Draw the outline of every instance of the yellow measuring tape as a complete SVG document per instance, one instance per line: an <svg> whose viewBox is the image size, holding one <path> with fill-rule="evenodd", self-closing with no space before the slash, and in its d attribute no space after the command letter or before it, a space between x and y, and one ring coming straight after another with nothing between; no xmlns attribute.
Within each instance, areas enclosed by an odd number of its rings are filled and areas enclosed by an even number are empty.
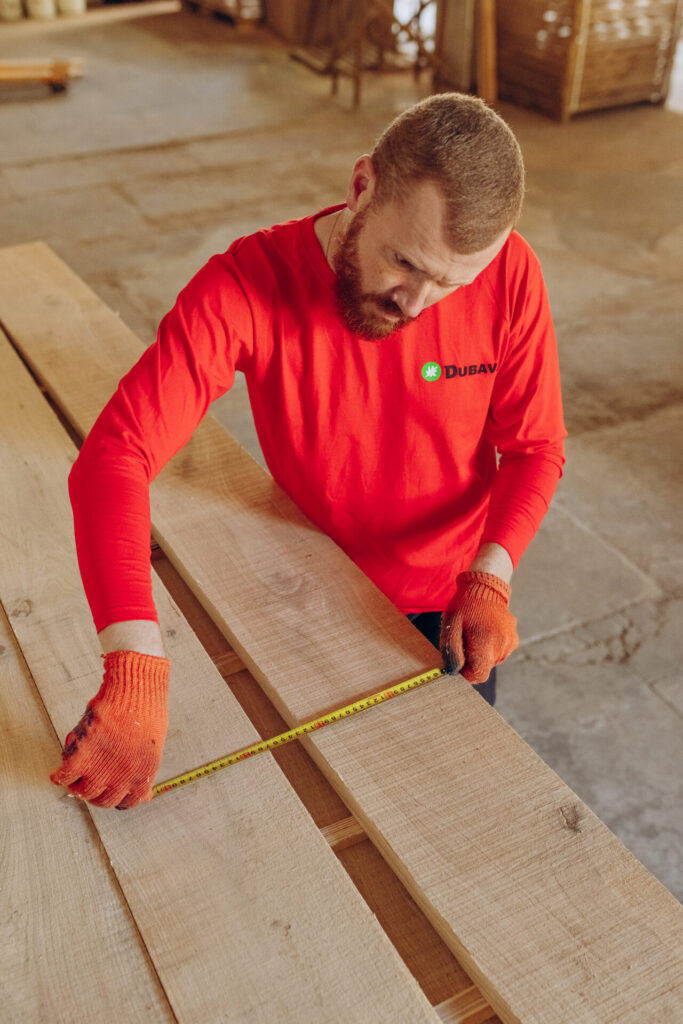
<svg viewBox="0 0 683 1024"><path fill-rule="evenodd" d="M245 760L255 755L284 745L308 733L312 732L435 680L446 674L446 668L437 668L414 677L317 718L272 738L260 741L153 786L154 797L178 788L198 779Z"/></svg>

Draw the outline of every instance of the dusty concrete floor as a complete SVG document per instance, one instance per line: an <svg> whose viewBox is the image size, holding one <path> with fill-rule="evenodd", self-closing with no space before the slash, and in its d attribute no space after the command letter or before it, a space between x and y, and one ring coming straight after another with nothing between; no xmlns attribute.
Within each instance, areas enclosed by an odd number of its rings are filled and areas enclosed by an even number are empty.
<svg viewBox="0 0 683 1024"><path fill-rule="evenodd" d="M683 741L683 540L682 493L683 380L681 279L683 274L683 117L674 110L644 106L583 117L563 127L533 113L501 104L501 110L518 133L528 164L529 188L522 228L544 265L560 346L569 439L567 470L550 513L515 578L513 601L523 643L501 673L499 710L679 899L683 894ZM43 238L148 342L177 292L206 258L242 233L340 201L351 164L393 114L425 92L406 74L369 80L360 114L350 114L347 82L337 100L329 99L329 83L289 60L285 49L261 31L241 36L223 22L184 13L80 29L20 34L0 25L0 56L83 56L87 75L61 97L28 87L0 92L0 217L3 245ZM244 389L239 385L215 407L219 416L258 457Z"/></svg>

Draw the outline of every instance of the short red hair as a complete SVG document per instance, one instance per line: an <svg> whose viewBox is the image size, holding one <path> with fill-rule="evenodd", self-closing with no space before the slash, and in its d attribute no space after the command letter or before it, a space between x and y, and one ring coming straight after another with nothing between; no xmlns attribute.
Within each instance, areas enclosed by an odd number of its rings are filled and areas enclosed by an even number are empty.
<svg viewBox="0 0 683 1024"><path fill-rule="evenodd" d="M375 197L378 202L405 196L417 181L432 180L440 187L446 206L446 229L448 240L457 253L468 254L486 249L501 233L515 224L520 214L524 192L524 164L519 144L506 122L479 98L458 93L444 93L434 95L416 104L397 117L380 136L371 155L376 174Z"/></svg>

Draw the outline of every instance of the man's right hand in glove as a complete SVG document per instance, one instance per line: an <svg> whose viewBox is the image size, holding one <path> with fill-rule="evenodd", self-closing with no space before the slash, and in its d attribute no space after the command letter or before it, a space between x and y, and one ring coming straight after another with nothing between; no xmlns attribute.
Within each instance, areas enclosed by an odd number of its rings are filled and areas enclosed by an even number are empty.
<svg viewBox="0 0 683 1024"><path fill-rule="evenodd" d="M440 646L448 671L460 672L470 683L482 683L487 680L492 669L506 658L518 645L515 619L508 609L511 586L495 575L477 571L459 573L457 591L442 618Z"/></svg>
<svg viewBox="0 0 683 1024"><path fill-rule="evenodd" d="M61 766L49 777L55 784L67 787L71 793L98 806L128 808L152 798L152 785L160 762L168 724L168 694L170 663L166 658L129 650L116 650L104 655L104 679L100 690L88 704L81 720L66 737Z"/></svg>
<svg viewBox="0 0 683 1024"><path fill-rule="evenodd" d="M457 578L457 590L442 617L440 646L448 671L460 672L470 683L481 683L487 680L493 667L503 661L518 645L515 619L508 609L513 564L507 550L493 541L481 546L468 571L461 573Z"/></svg>

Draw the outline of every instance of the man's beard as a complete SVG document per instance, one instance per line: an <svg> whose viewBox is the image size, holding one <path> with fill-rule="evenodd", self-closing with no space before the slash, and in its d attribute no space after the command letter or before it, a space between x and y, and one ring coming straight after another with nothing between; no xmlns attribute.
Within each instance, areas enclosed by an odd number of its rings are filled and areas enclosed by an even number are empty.
<svg viewBox="0 0 683 1024"><path fill-rule="evenodd" d="M386 295L380 293L362 292L361 275L358 251L358 238L369 211L368 207L355 215L333 259L334 267L337 275L336 286L336 299L337 309L345 325L350 331L367 340L380 340L410 323L414 318L404 316L398 305ZM380 310L386 311L392 319L382 316Z"/></svg>

